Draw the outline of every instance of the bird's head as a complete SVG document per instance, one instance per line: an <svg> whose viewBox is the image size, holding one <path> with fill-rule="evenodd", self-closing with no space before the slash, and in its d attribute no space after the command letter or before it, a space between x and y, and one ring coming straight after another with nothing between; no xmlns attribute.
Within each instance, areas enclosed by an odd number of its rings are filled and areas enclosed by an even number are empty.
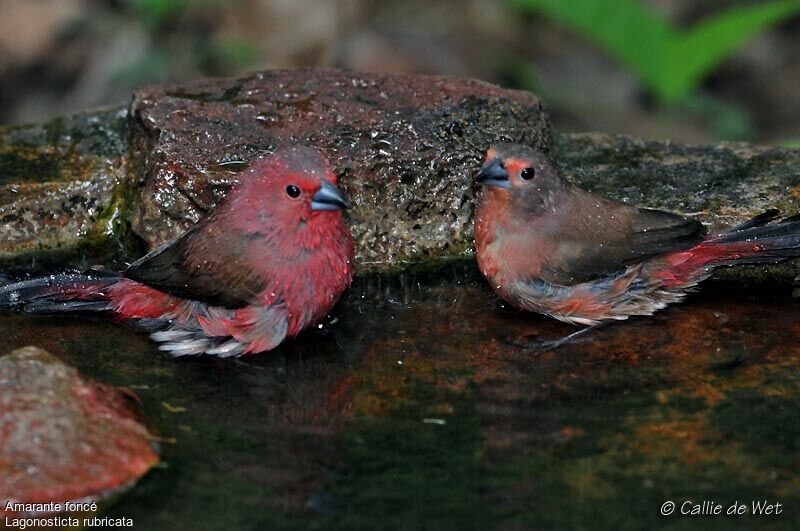
<svg viewBox="0 0 800 531"><path fill-rule="evenodd" d="M561 179L551 160L544 154L526 145L506 143L492 145L487 152L486 158L482 167L475 177L476 182L491 190L493 195L498 198L507 200L517 198L536 203L535 198L543 199L550 194L565 186L566 182Z"/></svg>
<svg viewBox="0 0 800 531"><path fill-rule="evenodd" d="M288 229L321 229L330 224L341 220L341 210L349 208L349 203L337 188L337 177L328 161L318 150L302 146L291 146L278 149L270 155L253 161L240 178L240 183L236 192L237 199L235 207L248 211L240 214L254 230L265 224L278 223Z"/></svg>

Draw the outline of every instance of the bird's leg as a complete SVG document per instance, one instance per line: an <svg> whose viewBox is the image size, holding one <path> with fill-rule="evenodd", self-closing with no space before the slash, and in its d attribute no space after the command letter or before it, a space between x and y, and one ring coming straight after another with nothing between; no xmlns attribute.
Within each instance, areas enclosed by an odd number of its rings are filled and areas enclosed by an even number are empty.
<svg viewBox="0 0 800 531"><path fill-rule="evenodd" d="M601 322L596 324L588 326L584 328L571 333L557 340L541 342L537 351L537 353L544 352L550 350L555 350L566 344L572 343L577 338L595 330L607 324L607 322Z"/></svg>
<svg viewBox="0 0 800 531"><path fill-rule="evenodd" d="M528 343L523 343L511 342L512 345L533 351L534 355L537 355L547 351L556 350L562 346L574 342L577 338L595 330L607 324L607 322L600 322L586 327L569 334L559 339L550 341L536 341Z"/></svg>

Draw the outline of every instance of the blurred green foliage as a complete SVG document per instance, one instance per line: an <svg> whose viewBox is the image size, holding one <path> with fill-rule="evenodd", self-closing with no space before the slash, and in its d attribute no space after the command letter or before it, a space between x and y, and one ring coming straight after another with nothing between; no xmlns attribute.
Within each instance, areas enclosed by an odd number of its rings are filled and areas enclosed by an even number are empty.
<svg viewBox="0 0 800 531"><path fill-rule="evenodd" d="M256 43L240 38L221 37L212 33L213 22L222 10L236 7L240 0L124 0L125 13L130 16L143 28L148 37L148 45L138 60L127 65L114 77L118 83L135 86L145 82L163 82L175 77L179 78L200 75L233 75L250 66L259 58Z"/></svg>
<svg viewBox="0 0 800 531"><path fill-rule="evenodd" d="M704 91L695 91L686 95L683 99L666 109L657 109L653 110L665 124L685 119L688 115L699 120L709 128L717 138L729 140L747 140L753 136L755 127L747 109L735 103L726 101ZM532 91L545 99L567 109L571 112L581 114L587 104L569 97L541 76L527 58L522 55L504 52L498 60L499 70L506 76L513 86Z"/></svg>
<svg viewBox="0 0 800 531"><path fill-rule="evenodd" d="M773 0L736 7L706 19L687 30L681 30L663 19L649 7L636 0L510 0L512 4L524 10L540 13L596 41L630 69L651 92L663 103L675 103L684 99L695 90L704 77L746 40L770 26L800 11L800 0Z"/></svg>
<svg viewBox="0 0 800 531"><path fill-rule="evenodd" d="M754 128L751 118L745 108L730 102L725 101L705 92L697 91L687 95L685 99L681 101L680 107L701 120L721 139L730 140L746 140L752 137Z"/></svg>
<svg viewBox="0 0 800 531"><path fill-rule="evenodd" d="M205 42L205 46L200 51L201 55L208 61L217 65L225 65L225 69L235 71L253 64L258 58L258 51L254 43L246 39L230 38L214 38Z"/></svg>
<svg viewBox="0 0 800 531"><path fill-rule="evenodd" d="M160 25L166 21L177 17L190 10L207 7L208 5L221 3L221 0L125 0L126 4L151 31L155 31Z"/></svg>
<svg viewBox="0 0 800 531"><path fill-rule="evenodd" d="M800 149L800 139L791 139L789 140L785 140L781 142L778 142L777 145L782 147L794 149Z"/></svg>

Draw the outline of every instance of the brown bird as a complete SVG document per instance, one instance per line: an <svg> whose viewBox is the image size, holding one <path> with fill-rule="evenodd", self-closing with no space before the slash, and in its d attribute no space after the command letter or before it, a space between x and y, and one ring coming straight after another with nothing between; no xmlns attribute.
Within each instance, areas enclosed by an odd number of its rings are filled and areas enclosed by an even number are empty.
<svg viewBox="0 0 800 531"><path fill-rule="evenodd" d="M484 187L476 213L475 240L479 268L497 294L516 308L541 313L572 324L593 326L635 315L648 315L684 298L688 290L709 276L715 267L778 262L800 256L800 215L774 222L779 212L770 210L724 232L707 235L701 223L669 212L635 207L584 191L561 177L552 162L543 154L525 145L499 144L489 149L483 166L475 178ZM585 332L587 328L546 346L555 347Z"/></svg>

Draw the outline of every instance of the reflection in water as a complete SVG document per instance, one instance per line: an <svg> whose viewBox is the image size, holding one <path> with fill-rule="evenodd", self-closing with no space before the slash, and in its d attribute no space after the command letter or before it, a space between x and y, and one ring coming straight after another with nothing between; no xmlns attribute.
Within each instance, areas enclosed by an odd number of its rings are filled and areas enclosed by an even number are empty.
<svg viewBox="0 0 800 531"><path fill-rule="evenodd" d="M509 345L510 340L559 338L572 328L544 317L516 312L501 304L470 266L454 266L432 277L418 274L357 280L322 330L310 332L270 353L237 360L168 359L144 336L108 321L71 318L35 318L6 314L0 317L8 350L27 344L39 344L94 378L133 388L142 399L143 408L164 439L165 467L152 472L108 513L127 516L146 529L293 528L314 524L326 528L415 527L413 523L450 528L650 528L665 524L657 509L665 499L714 499L721 503L771 497L788 507L783 523L797 522L800 493L796 471L800 465L799 376L800 307L789 299L787 290L747 290L724 283L706 283L698 295L651 318L634 319L601 329L583 341L537 356Z"/></svg>

